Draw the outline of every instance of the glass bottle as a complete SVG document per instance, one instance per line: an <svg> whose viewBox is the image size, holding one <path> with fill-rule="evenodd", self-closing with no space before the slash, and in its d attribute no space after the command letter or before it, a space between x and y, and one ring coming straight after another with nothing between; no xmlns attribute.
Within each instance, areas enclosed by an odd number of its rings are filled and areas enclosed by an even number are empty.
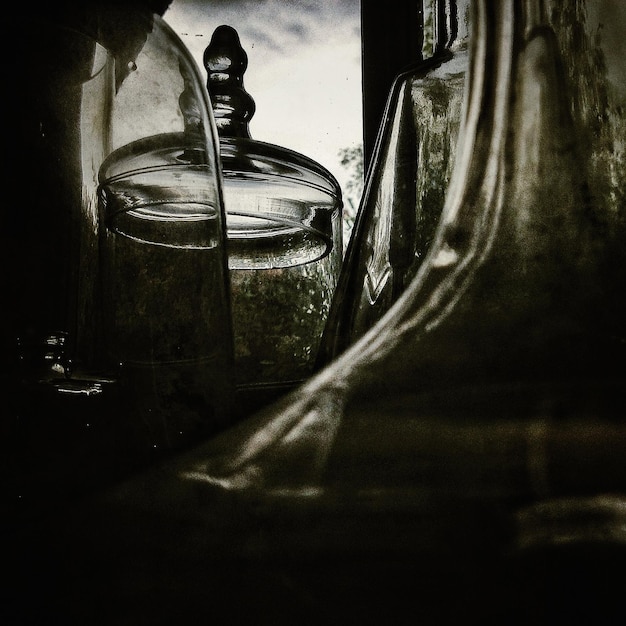
<svg viewBox="0 0 626 626"><path fill-rule="evenodd" d="M455 160L434 238L412 281L380 321L283 403L249 421L239 433L226 433L202 471L188 474L220 489L226 487L265 501L275 496L301 503L304 493L327 513L335 507L401 506L406 512L423 504L422 496L435 490L456 502L493 497L507 502L624 489L623 474L612 470L621 464L620 425L624 413L625 341L623 284L625 279L624 154L621 148L625 124L624 58L611 43L625 12L599 3L488 2L476 0L471 5L470 61ZM598 37L598 26L616 12L607 36ZM607 450L603 463L594 463L599 449Z"/></svg>
<svg viewBox="0 0 626 626"><path fill-rule="evenodd" d="M366 180L365 188L334 296L317 361L318 369L331 361L376 323L393 304L415 276L428 250L443 208L445 194L455 157L468 59L468 3L425 2L422 10L423 28L422 61L411 65L397 77L391 89Z"/></svg>

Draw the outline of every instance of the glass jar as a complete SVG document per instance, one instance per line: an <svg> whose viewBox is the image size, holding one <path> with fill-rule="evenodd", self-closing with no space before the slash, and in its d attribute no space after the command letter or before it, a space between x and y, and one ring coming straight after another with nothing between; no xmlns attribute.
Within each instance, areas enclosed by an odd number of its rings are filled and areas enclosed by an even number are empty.
<svg viewBox="0 0 626 626"><path fill-rule="evenodd" d="M120 361L120 381L154 448L173 448L220 430L230 422L233 396L233 346L222 181L215 123L198 69L185 47L162 19L153 16L154 25L123 83L119 86L112 106L111 150L99 169L99 198L102 223L102 251L105 322L109 358Z"/></svg>
<svg viewBox="0 0 626 626"><path fill-rule="evenodd" d="M247 57L234 28L224 25L216 29L204 54L204 63L208 74L207 85L219 134L227 220L228 258L231 283L237 393L241 413L247 414L294 388L311 375L343 258L341 190L335 178L320 164L297 152L251 138L248 125L255 111L254 100L244 89L243 76L247 68Z"/></svg>

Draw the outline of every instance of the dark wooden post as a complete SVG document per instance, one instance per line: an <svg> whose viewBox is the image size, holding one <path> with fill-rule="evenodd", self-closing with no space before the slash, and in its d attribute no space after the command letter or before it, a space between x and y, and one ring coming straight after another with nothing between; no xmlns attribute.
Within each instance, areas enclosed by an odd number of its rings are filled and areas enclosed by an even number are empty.
<svg viewBox="0 0 626 626"><path fill-rule="evenodd" d="M405 66L422 59L423 18L422 2L418 0L398 0L392 3L361 0L361 7L363 120L364 134L364 167L369 165L388 94L394 78Z"/></svg>

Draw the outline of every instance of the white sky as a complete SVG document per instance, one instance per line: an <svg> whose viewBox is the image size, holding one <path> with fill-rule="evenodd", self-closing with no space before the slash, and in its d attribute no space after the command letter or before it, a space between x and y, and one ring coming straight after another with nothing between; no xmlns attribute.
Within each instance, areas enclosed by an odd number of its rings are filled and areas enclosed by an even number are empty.
<svg viewBox="0 0 626 626"><path fill-rule="evenodd" d="M297 0L174 0L163 16L197 60L202 76L206 77L202 56L216 27L224 23L236 29L248 57L248 68L244 76L244 86L256 102L256 112L249 125L252 138L281 146L299 152L323 165L336 177L344 190L347 174L339 164L339 149L362 143L360 32L360 0Z"/></svg>

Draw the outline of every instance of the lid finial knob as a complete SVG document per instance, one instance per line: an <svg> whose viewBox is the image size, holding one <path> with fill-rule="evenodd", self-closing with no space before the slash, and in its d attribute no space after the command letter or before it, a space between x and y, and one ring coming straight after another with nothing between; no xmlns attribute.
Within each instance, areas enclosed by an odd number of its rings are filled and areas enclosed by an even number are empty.
<svg viewBox="0 0 626 626"><path fill-rule="evenodd" d="M247 54L241 45L238 33L235 29L227 25L221 25L215 29L210 42L204 53L203 62L208 75L207 86L213 110L216 125L220 137L233 137L250 138L248 124L255 111L255 104L253 99L243 86L243 75L247 69L248 59Z"/></svg>

